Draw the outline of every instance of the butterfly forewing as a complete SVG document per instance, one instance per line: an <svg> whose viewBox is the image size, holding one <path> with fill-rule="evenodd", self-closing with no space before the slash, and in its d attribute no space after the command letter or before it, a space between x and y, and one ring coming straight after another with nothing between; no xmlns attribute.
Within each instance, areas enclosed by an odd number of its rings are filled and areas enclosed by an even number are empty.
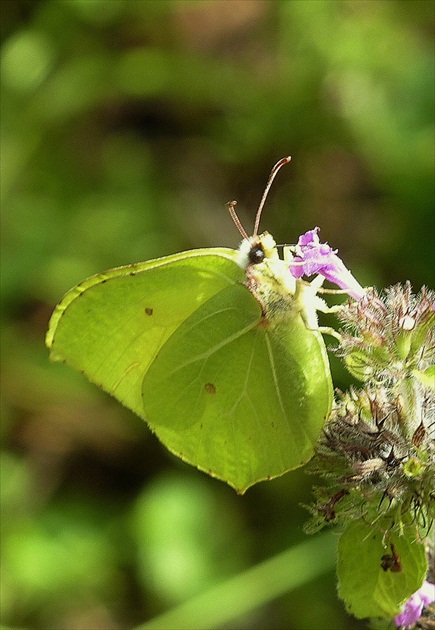
<svg viewBox="0 0 435 630"><path fill-rule="evenodd" d="M115 269L89 279L68 293L57 307L50 324L47 340L53 360L61 360L83 373L91 380L139 415L144 417L141 393L141 387L144 376L159 350L174 331L204 302L223 288L243 280L244 274L231 258L235 253L231 250L215 250L227 255L196 250L185 254L172 256L150 263Z"/></svg>

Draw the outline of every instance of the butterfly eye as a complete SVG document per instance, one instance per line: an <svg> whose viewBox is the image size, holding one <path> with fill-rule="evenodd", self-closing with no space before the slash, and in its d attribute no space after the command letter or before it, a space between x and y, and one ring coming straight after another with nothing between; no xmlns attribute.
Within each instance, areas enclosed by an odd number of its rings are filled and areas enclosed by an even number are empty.
<svg viewBox="0 0 435 630"><path fill-rule="evenodd" d="M254 245L250 250L248 255L249 263L251 264L255 264L260 263L264 260L265 256L265 253L261 245Z"/></svg>

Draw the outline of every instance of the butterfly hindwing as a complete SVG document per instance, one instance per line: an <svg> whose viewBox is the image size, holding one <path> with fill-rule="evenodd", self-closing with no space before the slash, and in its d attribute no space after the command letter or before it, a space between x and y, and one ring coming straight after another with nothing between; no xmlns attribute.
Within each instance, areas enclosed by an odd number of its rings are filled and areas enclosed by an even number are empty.
<svg viewBox="0 0 435 630"><path fill-rule="evenodd" d="M163 346L144 377L142 391L145 414L152 429L170 450L205 471L227 481L240 492L261 479L274 477L305 463L312 455L313 447L330 409L332 390L325 373L329 365L320 333L307 330L300 316L292 317L290 322L270 326L262 317L260 306L244 285L236 284L223 289L200 306L171 336ZM306 370L308 356L311 368Z"/></svg>

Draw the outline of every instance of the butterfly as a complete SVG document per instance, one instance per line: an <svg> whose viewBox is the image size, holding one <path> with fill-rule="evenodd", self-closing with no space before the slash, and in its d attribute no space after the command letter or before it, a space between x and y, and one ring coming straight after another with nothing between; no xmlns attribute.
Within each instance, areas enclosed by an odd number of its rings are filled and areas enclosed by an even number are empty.
<svg viewBox="0 0 435 630"><path fill-rule="evenodd" d="M235 212L235 201L227 205L243 239L238 250L220 247L191 250L148 261L116 268L90 277L69 291L54 310L46 337L51 359L68 364L145 420L161 442L174 454L203 471L226 482L240 493L259 481L273 478L302 465L311 458L316 441L330 413L332 402L332 385L326 348L316 322L316 289L291 275L287 261L280 258L274 239L268 232L258 234L259 221L268 190L277 172L291 158L283 158L273 167L259 207L252 237L246 234Z"/></svg>

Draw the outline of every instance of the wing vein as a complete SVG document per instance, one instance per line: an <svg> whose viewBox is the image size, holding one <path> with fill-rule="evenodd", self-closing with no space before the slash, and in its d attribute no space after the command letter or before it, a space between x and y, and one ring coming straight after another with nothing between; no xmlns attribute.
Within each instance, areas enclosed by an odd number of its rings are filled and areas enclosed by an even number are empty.
<svg viewBox="0 0 435 630"><path fill-rule="evenodd" d="M250 323L231 335L230 335L218 343L209 348L204 352L194 356L182 363L178 364L176 368L169 374L172 375L179 371L196 362L205 360L252 329L253 325L251 321ZM236 310L233 306L232 308L222 309L219 313L229 312ZM212 316L208 315L201 323Z"/></svg>

